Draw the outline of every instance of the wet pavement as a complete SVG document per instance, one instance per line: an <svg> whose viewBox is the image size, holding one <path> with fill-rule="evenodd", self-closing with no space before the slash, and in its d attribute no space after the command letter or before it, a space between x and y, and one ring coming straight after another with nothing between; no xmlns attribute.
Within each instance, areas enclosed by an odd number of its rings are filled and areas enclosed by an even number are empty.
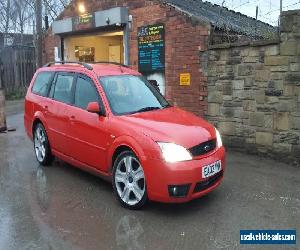
<svg viewBox="0 0 300 250"><path fill-rule="evenodd" d="M239 229L297 229L297 236L299 240L300 222L300 168L257 157L229 151L227 161L227 168L224 181L220 187L209 195L186 204L174 205L151 203L142 211L130 211L121 207L113 195L111 185L96 177L72 167L60 161L55 161L51 167L40 167L36 162L31 141L26 137L23 127L22 113L8 116L8 125L17 127L17 131L5 134L0 134L0 249L188 249L240 249L239 234ZM297 245L288 248L295 249Z"/></svg>
<svg viewBox="0 0 300 250"><path fill-rule="evenodd" d="M17 100L7 100L5 103L5 107L6 115L11 115L21 113L24 109L24 99L19 99Z"/></svg>

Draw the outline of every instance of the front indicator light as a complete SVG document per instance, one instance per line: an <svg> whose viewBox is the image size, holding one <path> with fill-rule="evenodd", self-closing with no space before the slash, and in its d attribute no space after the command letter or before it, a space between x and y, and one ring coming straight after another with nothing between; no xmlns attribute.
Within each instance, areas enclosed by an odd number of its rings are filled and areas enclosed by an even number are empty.
<svg viewBox="0 0 300 250"><path fill-rule="evenodd" d="M188 150L182 146L178 145L174 143L170 143L158 142L158 144L161 150L163 157L166 162L174 163L175 162L185 161L192 160L192 157Z"/></svg>
<svg viewBox="0 0 300 250"><path fill-rule="evenodd" d="M217 129L215 129L216 133L217 144L217 148L218 148L222 147L223 143L222 145L222 141L220 133Z"/></svg>

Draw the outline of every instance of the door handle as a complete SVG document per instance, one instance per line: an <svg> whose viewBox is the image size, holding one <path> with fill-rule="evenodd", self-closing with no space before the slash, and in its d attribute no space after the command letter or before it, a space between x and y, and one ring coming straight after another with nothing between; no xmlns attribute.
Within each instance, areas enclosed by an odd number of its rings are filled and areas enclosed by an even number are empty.
<svg viewBox="0 0 300 250"><path fill-rule="evenodd" d="M48 106L46 104L44 107L44 112L47 113L48 111Z"/></svg>
<svg viewBox="0 0 300 250"><path fill-rule="evenodd" d="M75 124L76 120L74 115L71 115L69 118L70 124L73 125Z"/></svg>

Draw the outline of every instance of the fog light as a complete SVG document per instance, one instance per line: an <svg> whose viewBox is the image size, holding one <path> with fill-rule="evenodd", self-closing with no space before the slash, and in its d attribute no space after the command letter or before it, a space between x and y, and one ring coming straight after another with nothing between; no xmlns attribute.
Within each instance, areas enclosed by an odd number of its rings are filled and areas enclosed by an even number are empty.
<svg viewBox="0 0 300 250"><path fill-rule="evenodd" d="M170 185L168 186L169 194L171 197L175 197L180 198L185 197L188 193L190 186L190 184L186 184L184 185Z"/></svg>

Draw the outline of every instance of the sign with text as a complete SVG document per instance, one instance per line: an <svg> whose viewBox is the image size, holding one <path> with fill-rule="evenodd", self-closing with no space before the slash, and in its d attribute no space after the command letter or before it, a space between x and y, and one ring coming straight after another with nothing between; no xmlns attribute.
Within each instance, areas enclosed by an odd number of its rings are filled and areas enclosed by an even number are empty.
<svg viewBox="0 0 300 250"><path fill-rule="evenodd" d="M89 14L86 14L76 17L73 18L73 30L76 31L88 29L96 27L95 26L95 21L94 14L93 14L87 13Z"/></svg>
<svg viewBox="0 0 300 250"><path fill-rule="evenodd" d="M145 72L149 73L154 72L161 72L165 70L165 29L163 24L157 24L153 25L145 26L138 28L138 66L140 72Z"/></svg>
<svg viewBox="0 0 300 250"><path fill-rule="evenodd" d="M296 237L297 233L295 229L285 230L265 230L259 229L261 230L240 230L240 244L296 244Z"/></svg>
<svg viewBox="0 0 300 250"><path fill-rule="evenodd" d="M191 77L190 73L181 73L180 76L180 85L183 86L189 86L191 83Z"/></svg>

